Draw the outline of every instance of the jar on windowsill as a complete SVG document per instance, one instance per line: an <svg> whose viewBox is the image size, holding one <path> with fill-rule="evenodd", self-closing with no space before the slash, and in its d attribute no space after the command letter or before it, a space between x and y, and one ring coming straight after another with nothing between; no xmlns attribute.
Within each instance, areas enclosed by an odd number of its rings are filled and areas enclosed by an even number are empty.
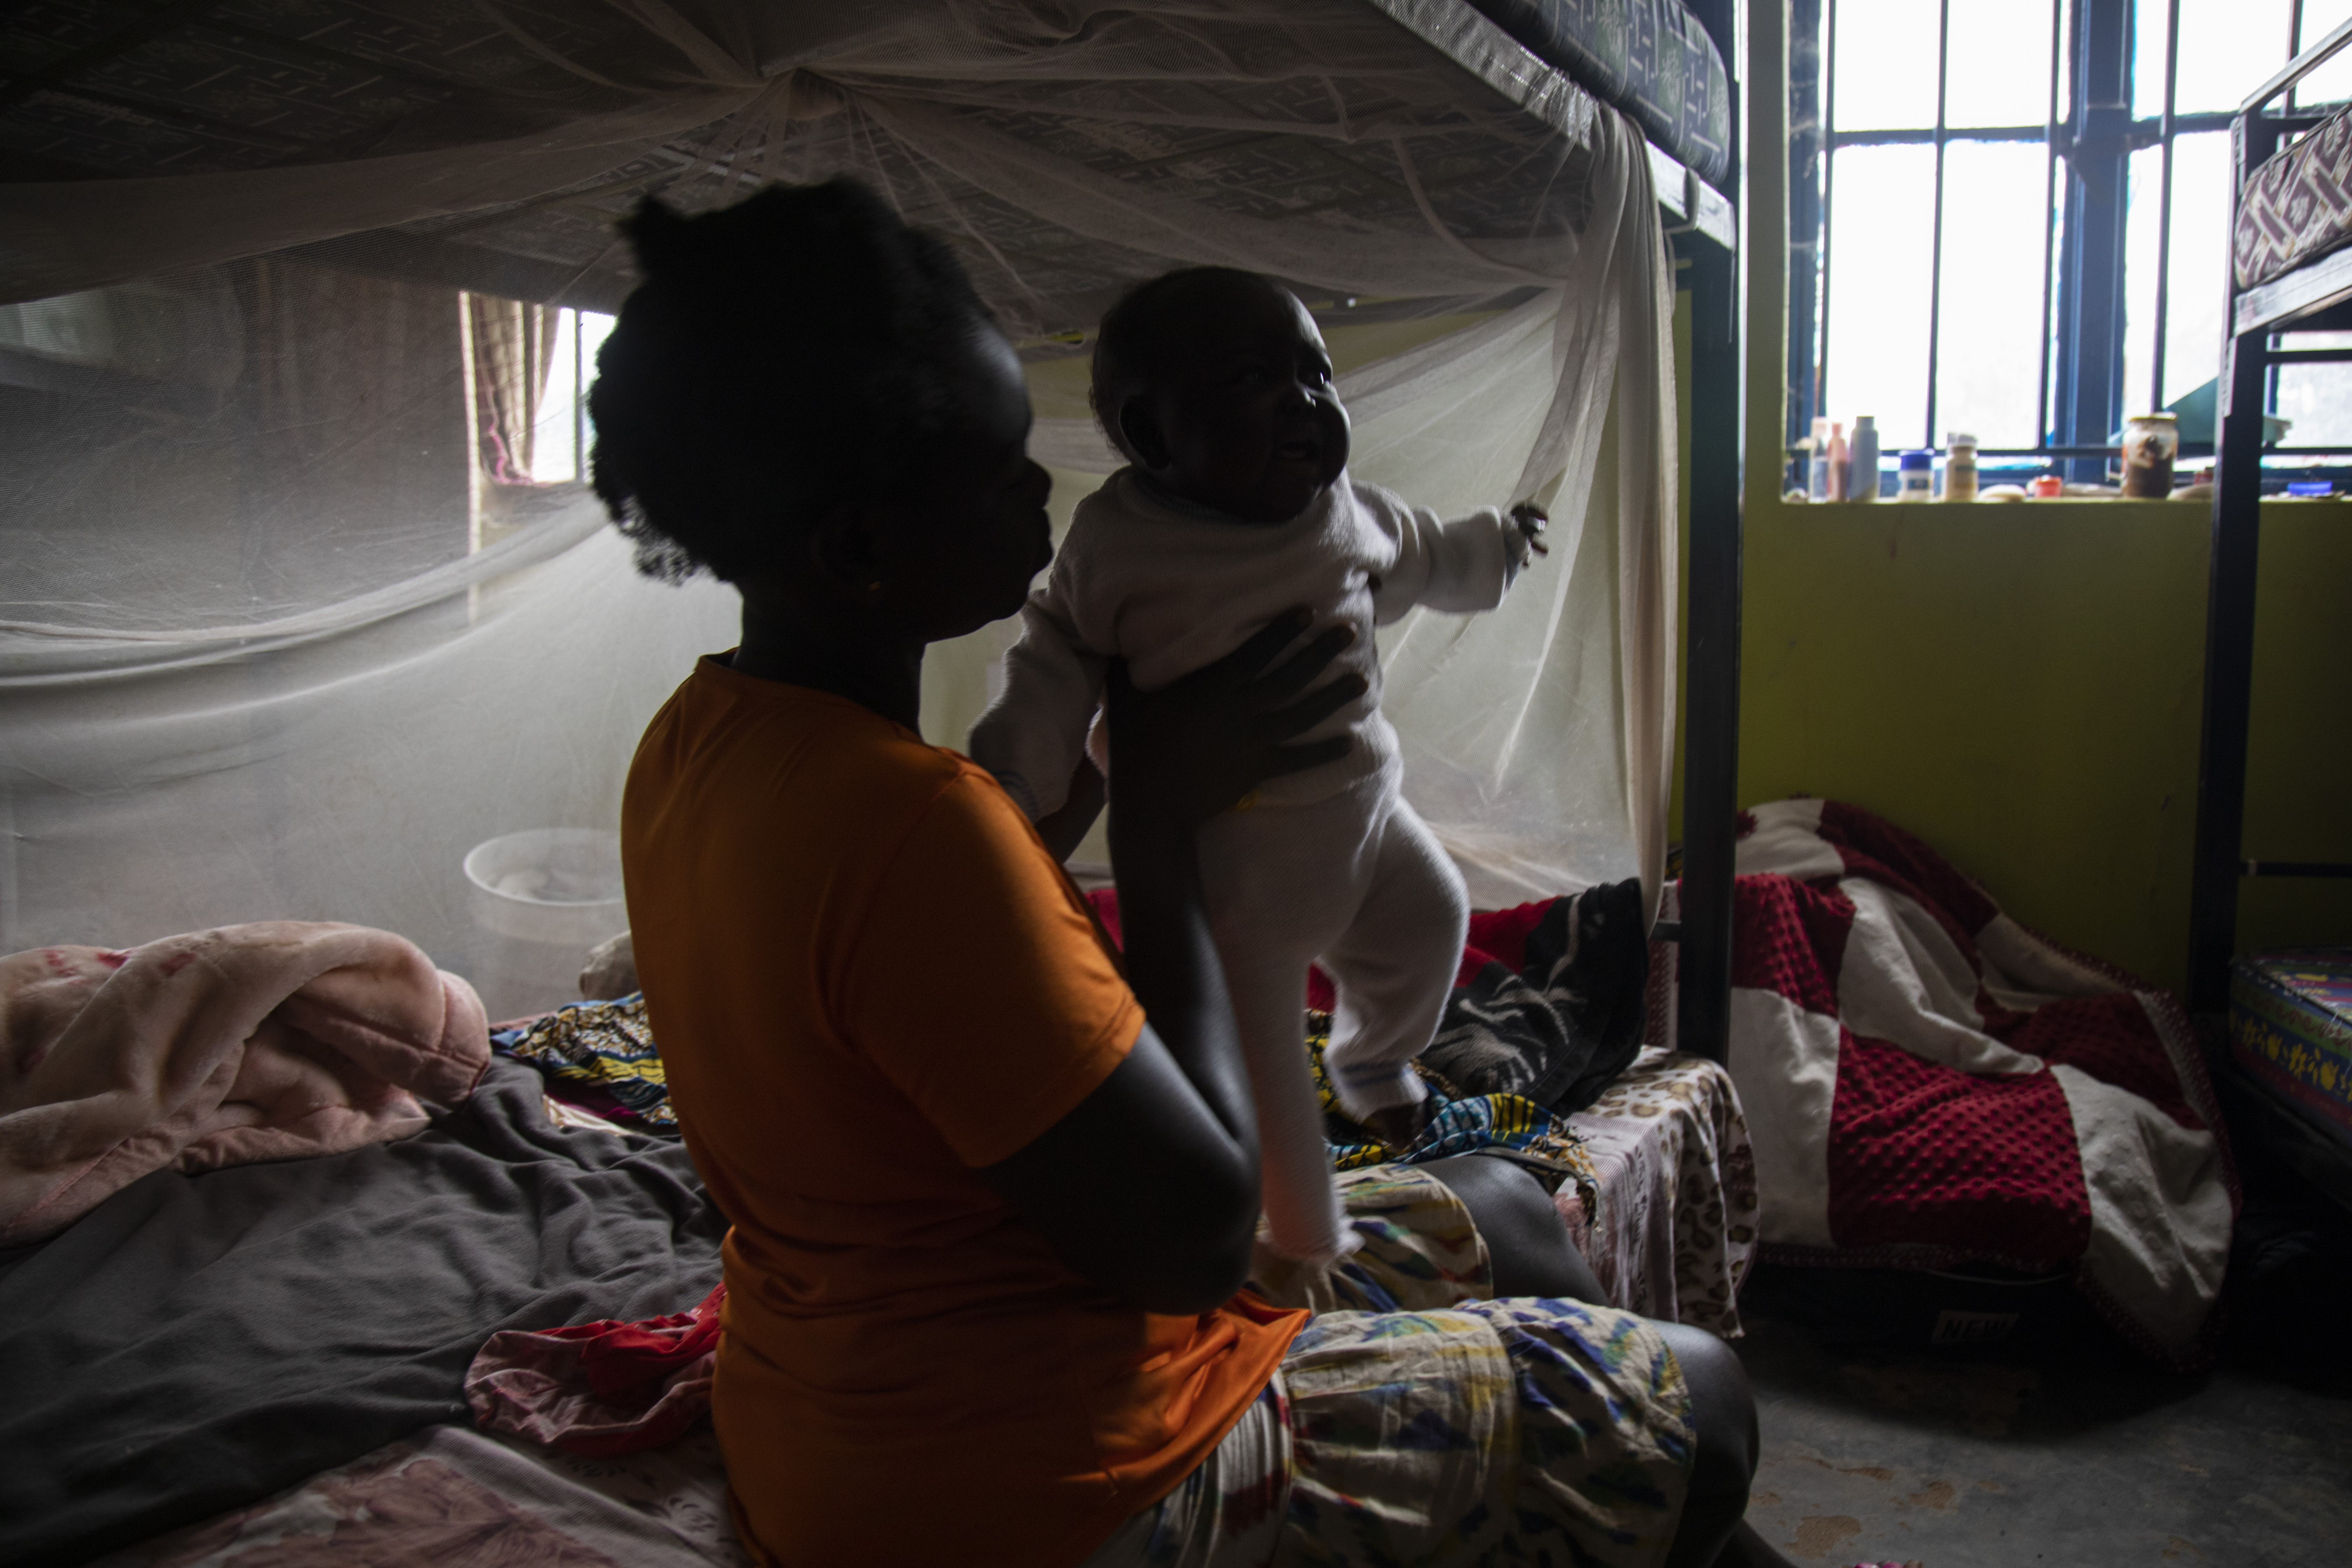
<svg viewBox="0 0 2352 1568"><path fill-rule="evenodd" d="M2172 495L2174 469L2179 452L2179 437L2177 416L2169 412L2136 416L2126 422L2122 449L2123 472L2121 492L2125 497L2141 499L2168 499Z"/></svg>

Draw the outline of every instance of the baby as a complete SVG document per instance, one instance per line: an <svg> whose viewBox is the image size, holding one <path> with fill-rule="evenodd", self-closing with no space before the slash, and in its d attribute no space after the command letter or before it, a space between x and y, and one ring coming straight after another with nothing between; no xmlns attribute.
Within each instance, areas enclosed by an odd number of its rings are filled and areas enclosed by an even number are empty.
<svg viewBox="0 0 2352 1568"><path fill-rule="evenodd" d="M1329 357L1313 318L1292 294L1262 277L1222 268L1172 272L1134 289L1104 318L1093 356L1093 405L1129 464L1081 503L1046 582L1030 598L1002 693L972 730L969 751L1035 819L1060 809L1083 756L1108 769L1100 742L1089 747L1109 657L1125 657L1137 688L1152 691L1225 655L1272 618L1302 603L1358 634L1318 684L1360 673L1365 693L1300 740L1350 736L1345 758L1270 782L1200 832L1203 891L1250 1068L1260 1124L1265 1210L1276 1251L1321 1262L1348 1251L1302 1032L1307 968L1318 959L1337 984L1337 1010L1326 1065L1342 1109L1399 1143L1425 1121L1425 1090L1411 1066L1438 1026L1465 938L1468 901L1459 873L1402 794L1398 737L1379 710L1380 674L1372 631L1420 605L1454 613L1494 608L1538 542L1543 513L1528 504L1447 521L1347 475L1350 424L1332 385Z"/></svg>

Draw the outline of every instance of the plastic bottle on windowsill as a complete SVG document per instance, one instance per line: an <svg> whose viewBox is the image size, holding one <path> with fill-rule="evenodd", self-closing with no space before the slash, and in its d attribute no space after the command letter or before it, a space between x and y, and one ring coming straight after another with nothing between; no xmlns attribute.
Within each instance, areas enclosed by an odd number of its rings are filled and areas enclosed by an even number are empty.
<svg viewBox="0 0 2352 1568"><path fill-rule="evenodd" d="M1815 502L1828 500L1830 492L1830 420L1825 416L1817 416L1812 422L1807 489L1809 499Z"/></svg>
<svg viewBox="0 0 2352 1568"><path fill-rule="evenodd" d="M1880 460L1879 439L1873 415L1856 416L1851 439L1848 475L1844 493L1848 500L1858 502L1876 502L1880 498Z"/></svg>
<svg viewBox="0 0 2352 1568"><path fill-rule="evenodd" d="M1923 449L1904 452L1899 458L1899 485L1895 500L1907 503L1928 502L1933 497L1933 453Z"/></svg>
<svg viewBox="0 0 2352 1568"><path fill-rule="evenodd" d="M1828 500L1838 501L1845 500L1850 454L1842 422L1832 422L1829 447Z"/></svg>
<svg viewBox="0 0 2352 1568"><path fill-rule="evenodd" d="M1948 502L1972 502L1978 498L1978 437L1971 434L1951 432L1947 437L1947 455L1943 500Z"/></svg>

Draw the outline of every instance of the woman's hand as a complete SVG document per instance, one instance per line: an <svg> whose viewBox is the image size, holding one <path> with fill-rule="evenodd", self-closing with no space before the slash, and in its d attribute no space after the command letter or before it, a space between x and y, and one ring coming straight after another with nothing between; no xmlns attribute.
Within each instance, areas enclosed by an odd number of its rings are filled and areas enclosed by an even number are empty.
<svg viewBox="0 0 2352 1568"><path fill-rule="evenodd" d="M1266 781L1345 757L1351 742L1345 734L1303 744L1293 742L1365 693L1364 677L1351 673L1309 692L1307 689L1355 638L1354 628L1342 624L1326 629L1277 668L1267 667L1312 624L1311 613L1302 606L1277 617L1224 658L1151 694L1136 690L1121 658L1108 664L1106 694L1115 816L1125 806L1187 828L1196 826L1238 802Z"/></svg>

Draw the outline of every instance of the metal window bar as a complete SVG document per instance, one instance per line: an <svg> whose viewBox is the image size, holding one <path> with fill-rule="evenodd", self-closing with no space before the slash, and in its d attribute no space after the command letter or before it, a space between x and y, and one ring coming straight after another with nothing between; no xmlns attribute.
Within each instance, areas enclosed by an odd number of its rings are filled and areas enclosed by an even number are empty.
<svg viewBox="0 0 2352 1568"><path fill-rule="evenodd" d="M1813 352L1820 310L1821 250L1823 239L1821 198L1823 139L1821 119L1822 60L1822 0L1791 0L1790 14L1790 133L1789 331L1784 451L1795 449L1803 438L1819 401L1816 392L1817 357Z"/></svg>
<svg viewBox="0 0 2352 1568"><path fill-rule="evenodd" d="M1819 278L1818 343L1807 345L1814 356L1815 417L1827 413L1830 363L1827 354L1831 320L1832 267L1834 262L1829 239L1832 231L1835 165L1838 0L1825 0L1822 89L1822 226L1819 251Z"/></svg>
<svg viewBox="0 0 2352 1568"><path fill-rule="evenodd" d="M2052 437L2051 410L2053 360L2053 283L2056 258L2057 218L2057 167L2056 137L2060 88L2062 22L2064 0L2050 0L2051 28L2050 75L2043 136L2045 148L2045 190L2042 206L2046 220L2042 295L2042 310L2040 338L2040 370L2037 384L2037 410L2034 432L2037 443L2046 445Z"/></svg>
<svg viewBox="0 0 2352 1568"><path fill-rule="evenodd" d="M1972 127L1957 139L1948 124L1949 0L1939 5L1937 111L1933 127L1847 132L1836 125L1838 0L1822 0L1820 102L1820 231L1815 251L1813 289L1817 300L1811 322L1791 321L1791 353L1811 360L1811 397L1809 405L1792 410L1790 435L1793 445L1812 416L1827 411L1833 247L1828 242L1834 217L1835 153L1846 147L1926 144L1935 148L1934 210L1930 263L1929 346L1924 439L1929 448L1941 449L1934 433L1938 403L1942 244L1948 146L1952 140L2040 142L2045 147L2044 211L2053 216L2045 226L2040 366L2037 381L2036 432L2044 444L2032 450L2062 456L2049 445L2055 300L2057 141L2064 16L2069 0L2051 0L2050 80L2044 121L2041 125ZM2210 128L2226 126L2228 114L2216 114Z"/></svg>
<svg viewBox="0 0 2352 1568"><path fill-rule="evenodd" d="M1936 114L1934 132L1934 168L1926 409L1922 445L1932 450L1940 447L1936 436L1940 336L1940 286L1945 202L1948 65L1949 0L1939 0Z"/></svg>
<svg viewBox="0 0 2352 1568"><path fill-rule="evenodd" d="M2169 243L2172 211L2179 24L2179 0L2168 0L2164 92L2159 131L2161 148L2155 298L2148 410L2165 407L2164 377L2168 321Z"/></svg>
<svg viewBox="0 0 2352 1568"><path fill-rule="evenodd" d="M2053 414L2062 355L2079 340L2084 300L2061 285L2059 243L2063 218L2058 199L2062 131L2084 133L2091 104L2074 103L2062 124L2060 110L2067 50L2078 38L2067 21L2100 0L2051 0L2050 81L2043 124L1971 128L1956 136L1948 123L1949 0L1939 5L1936 124L1927 128L1841 131L1836 122L1839 0L1820 0L1819 227L1813 243L1811 321L1792 311L1790 353L1811 361L1810 387L1793 372L1791 381L1811 394L1790 410L1790 444L1801 438L1812 416L1827 412L1832 277L1837 259L1828 238L1833 225L1836 153L1844 148L1906 144L1934 146L1936 164L1929 310L1928 384L1926 390L1927 446L1940 450L1934 427L1939 405L1941 274L1947 153L1951 140L2040 142L2045 147L2045 230L2040 369L2036 390L2036 447L1980 449L1981 455L2038 455L2055 460L2112 457L2112 446L2059 440ZM2126 120L2126 135L2161 150L2148 406L2161 408L2169 344L2169 260L2178 137L2229 129L2233 111L2179 112L2178 101L2179 0L2168 0L2163 108L2156 118ZM2122 0L2123 103L2132 100L2134 10ZM2303 5L2294 0L2290 19L2289 59L2300 50ZM2264 408L2275 413L2278 385L2276 360L2266 376ZM2121 288L2119 277L2099 293L2110 298ZM2292 113L2294 86L2284 88Z"/></svg>

